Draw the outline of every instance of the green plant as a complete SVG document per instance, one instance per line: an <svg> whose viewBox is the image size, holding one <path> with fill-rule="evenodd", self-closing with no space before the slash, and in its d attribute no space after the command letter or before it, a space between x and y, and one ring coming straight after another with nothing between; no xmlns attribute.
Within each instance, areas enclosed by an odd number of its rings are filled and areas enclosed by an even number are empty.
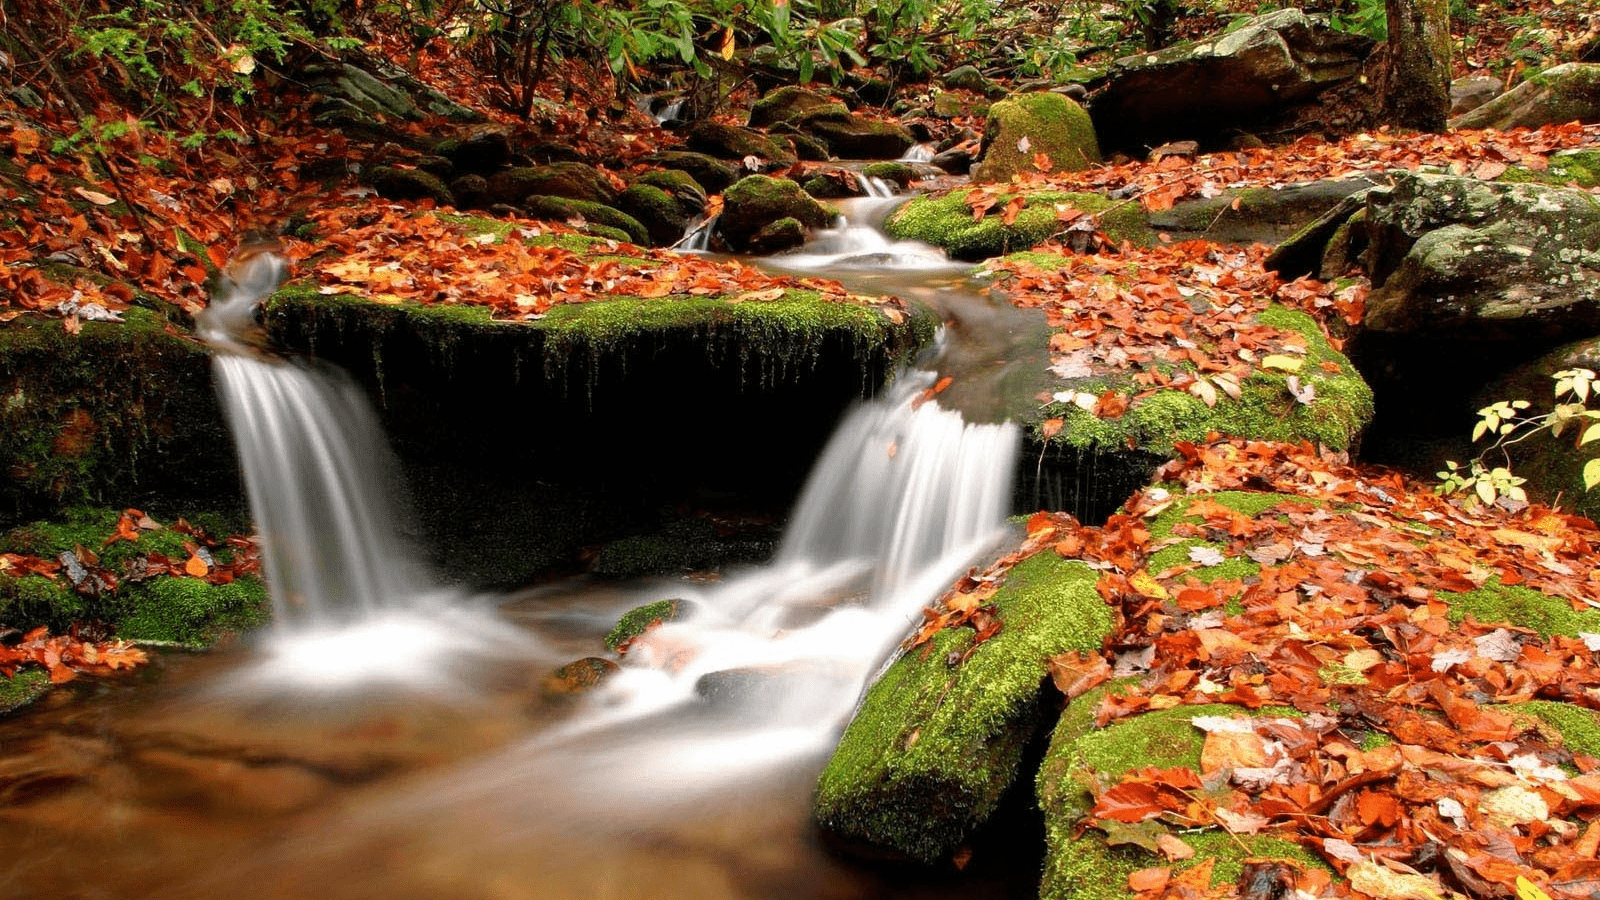
<svg viewBox="0 0 1600 900"><path fill-rule="evenodd" d="M1343 9L1335 8L1330 16L1330 25L1337 30L1364 35L1380 42L1388 40L1388 20L1385 0L1354 0Z"/></svg>
<svg viewBox="0 0 1600 900"><path fill-rule="evenodd" d="M1500 401L1478 410L1479 420L1472 431L1473 442L1492 437L1492 443L1464 469L1454 461L1446 461L1447 469L1437 473L1441 481L1439 492L1445 494L1470 492L1487 505L1503 498L1525 502L1526 494L1521 486L1526 480L1510 472L1509 447L1546 431L1554 438L1577 430L1576 445L1580 447L1600 438L1600 409L1590 409L1587 404L1592 396L1600 396L1594 370L1573 367L1553 374L1555 405L1546 413L1529 413L1531 402L1524 400ZM1600 481L1600 456L1586 462L1581 470L1585 489L1592 490ZM1483 459L1498 449L1506 461L1505 465L1491 467Z"/></svg>

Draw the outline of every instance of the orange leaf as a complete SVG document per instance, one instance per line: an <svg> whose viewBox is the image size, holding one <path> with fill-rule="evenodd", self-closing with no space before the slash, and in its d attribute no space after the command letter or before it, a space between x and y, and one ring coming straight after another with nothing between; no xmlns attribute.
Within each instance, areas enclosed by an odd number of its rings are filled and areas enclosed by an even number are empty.
<svg viewBox="0 0 1600 900"><path fill-rule="evenodd" d="M1005 206L1002 216L1003 223L1008 226L1013 224L1024 207L1026 202L1025 198L1021 194L1012 198Z"/></svg>
<svg viewBox="0 0 1600 900"><path fill-rule="evenodd" d="M1043 421L1040 426L1040 433L1042 438L1047 440L1053 437L1060 432L1064 425L1064 419L1060 418L1054 418Z"/></svg>
<svg viewBox="0 0 1600 900"><path fill-rule="evenodd" d="M196 578L203 578L208 574L209 568L204 560L199 557L198 553L194 553L189 557L184 566L185 573Z"/></svg>
<svg viewBox="0 0 1600 900"><path fill-rule="evenodd" d="M1170 867L1153 867L1132 872L1128 877L1128 884L1130 889L1136 892L1159 892L1165 889L1171 878Z"/></svg>

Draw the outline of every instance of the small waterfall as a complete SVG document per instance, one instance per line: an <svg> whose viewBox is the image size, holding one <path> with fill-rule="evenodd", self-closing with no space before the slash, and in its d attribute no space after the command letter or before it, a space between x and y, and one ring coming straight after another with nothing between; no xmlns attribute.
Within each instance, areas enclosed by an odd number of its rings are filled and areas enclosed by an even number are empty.
<svg viewBox="0 0 1600 900"><path fill-rule="evenodd" d="M680 252L701 254L711 252L711 237L718 221L719 216L711 216L697 221L689 226L684 236L671 248Z"/></svg>
<svg viewBox="0 0 1600 900"><path fill-rule="evenodd" d="M868 197L881 199L895 197L895 192L894 186L884 179L874 176L860 175L859 180Z"/></svg>
<svg viewBox="0 0 1600 900"><path fill-rule="evenodd" d="M936 154L935 145L931 143L919 143L909 147L898 161L907 162L925 163L931 162Z"/></svg>

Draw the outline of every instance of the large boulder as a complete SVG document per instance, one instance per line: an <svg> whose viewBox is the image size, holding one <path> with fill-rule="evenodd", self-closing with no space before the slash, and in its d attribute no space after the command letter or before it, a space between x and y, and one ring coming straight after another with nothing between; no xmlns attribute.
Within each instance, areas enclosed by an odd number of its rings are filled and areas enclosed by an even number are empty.
<svg viewBox="0 0 1600 900"><path fill-rule="evenodd" d="M779 123L793 121L804 115L820 109L831 109L842 113L848 111L844 104L835 97L815 89L790 85L769 92L753 104L749 116L748 125L752 128L768 128Z"/></svg>
<svg viewBox="0 0 1600 900"><path fill-rule="evenodd" d="M490 125L475 128L460 136L449 138L438 143L434 148L434 152L450 160L458 173L464 174L488 175L506 166L511 160L512 150L509 130L501 126Z"/></svg>
<svg viewBox="0 0 1600 900"><path fill-rule="evenodd" d="M1400 173L1392 190L1367 193L1364 265L1374 285L1363 323L1367 330L1424 334L1434 339L1456 337L1475 340L1530 341L1550 346L1600 333L1600 231L1600 198L1578 190L1536 184L1494 183L1462 177Z"/></svg>
<svg viewBox="0 0 1600 900"><path fill-rule="evenodd" d="M530 195L552 196L588 202L609 203L615 199L617 192L606 177L593 167L579 162L560 162L542 166L514 167L496 173L488 179L488 191L491 203L519 204Z"/></svg>
<svg viewBox="0 0 1600 900"><path fill-rule="evenodd" d="M676 198L659 187L640 183L631 186L618 195L615 207L645 226L653 246L669 246L679 241L684 235L692 219L692 214L686 213Z"/></svg>
<svg viewBox="0 0 1600 900"><path fill-rule="evenodd" d="M1305 106L1316 106L1319 96L1332 87L1357 80L1374 45L1367 37L1335 30L1297 9L1290 8L1248 20L1235 29L1196 41L1177 44L1156 53L1135 55L1116 61L1109 70L1106 85L1091 97L1090 109L1103 151L1117 150L1140 156L1149 148L1175 140L1196 140L1207 146L1221 146L1233 133L1269 130ZM1319 123L1329 130L1341 130L1338 115ZM1345 127L1358 127L1361 123L1350 121Z"/></svg>
<svg viewBox="0 0 1600 900"><path fill-rule="evenodd" d="M665 150L646 157L641 161L654 165L658 165L667 170L675 170L687 174L709 194L721 193L740 177L739 168L706 153L676 150Z"/></svg>
<svg viewBox="0 0 1600 900"><path fill-rule="evenodd" d="M1592 123L1600 122L1600 63L1567 63L1546 70L1530 77L1511 90L1480 106L1450 120L1451 129L1490 128L1505 130L1516 127L1534 128L1548 124L1561 124L1573 121Z"/></svg>
<svg viewBox="0 0 1600 900"><path fill-rule="evenodd" d="M762 234L763 251L770 252L789 247L773 245L779 234L795 234L787 228L763 231L781 220L792 219L805 228L814 229L826 226L832 218L827 210L793 181L754 175L740 181L725 193L723 211L718 222L717 231L730 249L736 252L752 249L757 235ZM787 246L796 246L805 237L802 230L798 235L799 239Z"/></svg>
<svg viewBox="0 0 1600 900"><path fill-rule="evenodd" d="M765 163L793 163L797 157L778 141L755 130L708 121L702 121L690 126L685 132L686 145L692 150L707 154L718 159L737 160L753 157Z"/></svg>
<svg viewBox="0 0 1600 900"><path fill-rule="evenodd" d="M793 123L799 130L823 143L834 157L850 159L897 159L916 142L909 129L899 123L873 119L844 111L840 108L822 107L801 116Z"/></svg>
<svg viewBox="0 0 1600 900"><path fill-rule="evenodd" d="M977 183L1009 181L1016 174L1038 171L1035 157L1044 153L1056 171L1079 171L1099 163L1101 159L1094 125L1083 108L1063 94L1052 92L1018 94L991 106L984 132L980 159L972 171L972 180Z"/></svg>

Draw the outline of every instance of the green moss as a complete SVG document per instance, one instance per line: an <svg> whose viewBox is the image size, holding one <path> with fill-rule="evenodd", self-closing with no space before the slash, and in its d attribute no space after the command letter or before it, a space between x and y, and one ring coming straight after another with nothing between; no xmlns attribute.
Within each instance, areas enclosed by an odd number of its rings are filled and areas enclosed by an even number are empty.
<svg viewBox="0 0 1600 900"><path fill-rule="evenodd" d="M1187 512L1193 502L1201 497L1254 518L1283 503L1292 503L1310 506L1320 505L1317 501L1289 495L1240 491L1221 491L1194 497L1180 498L1150 522L1152 543L1160 543L1171 537L1175 526L1183 520L1198 524L1204 520ZM1196 566L1188 555L1193 547L1207 547L1226 554L1227 546L1190 537L1182 539L1153 553L1146 563L1146 570L1154 575L1178 566L1193 566L1189 574L1206 583L1219 580L1241 579L1260 573L1260 566L1248 557L1226 557L1221 564L1214 566Z"/></svg>
<svg viewBox="0 0 1600 900"><path fill-rule="evenodd" d="M1127 875L1141 868L1170 863L1152 853L1131 845L1109 846L1105 835L1092 829L1077 834L1079 821L1094 806L1089 784L1111 784L1129 771L1146 767L1185 767L1198 770L1205 735L1191 724L1193 717L1211 715L1299 715L1287 709L1271 708L1254 714L1240 707L1218 704L1180 707L1144 713L1101 729L1093 728L1093 713L1104 691L1119 689L1113 684L1072 701L1057 726L1036 783L1046 819L1047 853L1040 895L1045 900L1101 900L1128 898ZM1292 842L1267 835L1235 837L1216 829L1178 835L1197 851L1193 859L1172 865L1177 873L1212 858L1216 860L1212 884L1231 884L1239 875L1243 861L1252 858L1288 859L1304 867L1326 867Z"/></svg>
<svg viewBox="0 0 1600 900"><path fill-rule="evenodd" d="M1600 712L1569 703L1537 700L1516 705L1511 709L1514 713L1533 717L1557 733L1560 746L1572 752L1600 758Z"/></svg>
<svg viewBox="0 0 1600 900"><path fill-rule="evenodd" d="M1065 95L1052 92L1037 92L1014 95L990 107L985 128L985 154L973 171L973 182L1007 182L1015 175L1038 170L1033 160L1040 152L1048 156L1057 171L1078 171L1099 163L1101 158L1093 125L1087 112Z"/></svg>
<svg viewBox="0 0 1600 900"><path fill-rule="evenodd" d="M241 578L224 585L213 585L199 579L169 576L153 579L132 588L124 587L117 623L118 636L128 639L165 642L191 646L206 646L224 634L244 631L265 623L268 618L269 601L264 584L257 578Z"/></svg>
<svg viewBox="0 0 1600 900"><path fill-rule="evenodd" d="M1063 232L1063 224L1056 215L1059 205L1102 216L1101 227L1114 242L1125 240L1142 245L1152 245L1155 237L1139 204L1113 201L1096 194L1052 191L1025 193L1025 205L1011 225L1005 225L997 211L976 222L966 201L969 191L958 191L939 197L917 197L899 208L885 223L886 232L897 238L920 240L942 248L954 259L976 261L1027 250Z"/></svg>
<svg viewBox="0 0 1600 900"><path fill-rule="evenodd" d="M652 625L676 621L688 611L686 605L680 599L663 599L636 608L623 615L615 626L605 637L605 644L611 651L618 651L622 645L647 631Z"/></svg>
<svg viewBox="0 0 1600 900"><path fill-rule="evenodd" d="M1212 408L1186 391L1164 390L1136 402L1120 419L1100 419L1072 403L1052 403L1041 408L1032 426L1054 416L1066 420L1055 440L1068 446L1106 450L1132 446L1159 453L1171 453L1173 441L1202 441L1213 431L1227 436L1286 441L1311 441L1336 449L1349 448L1373 414L1373 393L1346 359L1333 349L1309 315L1275 306L1262 312L1257 321L1303 335L1308 349L1297 375L1302 385L1309 385L1316 393L1311 404L1300 403L1288 389L1289 373L1257 368L1241 383L1241 397L1235 400L1223 395ZM1075 390L1101 390L1114 386L1131 392L1131 385L1117 384L1103 378L1068 382ZM1324 370L1324 361L1338 368L1336 373Z"/></svg>
<svg viewBox="0 0 1600 900"><path fill-rule="evenodd" d="M48 674L42 669L30 668L19 671L9 678L0 675L0 715L14 711L31 703L50 689Z"/></svg>
<svg viewBox="0 0 1600 900"><path fill-rule="evenodd" d="M521 204L531 217L567 222L582 220L590 226L600 226L622 232L625 240L641 246L648 246L650 240L647 228L636 219L609 205L597 202L542 195L532 195L525 198Z"/></svg>
<svg viewBox="0 0 1600 900"><path fill-rule="evenodd" d="M815 814L824 827L853 841L918 860L933 862L954 850L974 826L985 820L1017 773L1023 749L1038 723L1041 683L1046 676L1045 660L1064 651L1097 651L1112 625L1110 611L1095 590L1096 573L1082 565L1045 552L1016 565L994 599L1003 625L1001 632L974 649L972 629L945 628L930 644L897 659L870 690L819 780Z"/></svg>
<svg viewBox="0 0 1600 900"><path fill-rule="evenodd" d="M1448 616L1453 623L1459 623L1469 616L1483 624L1507 624L1536 631L1545 639L1555 635L1574 637L1580 632L1600 633L1600 610L1589 608L1576 611L1568 600L1546 595L1521 586L1508 586L1501 584L1498 578L1491 578L1476 590L1465 593L1440 592L1436 595L1450 605Z"/></svg>

